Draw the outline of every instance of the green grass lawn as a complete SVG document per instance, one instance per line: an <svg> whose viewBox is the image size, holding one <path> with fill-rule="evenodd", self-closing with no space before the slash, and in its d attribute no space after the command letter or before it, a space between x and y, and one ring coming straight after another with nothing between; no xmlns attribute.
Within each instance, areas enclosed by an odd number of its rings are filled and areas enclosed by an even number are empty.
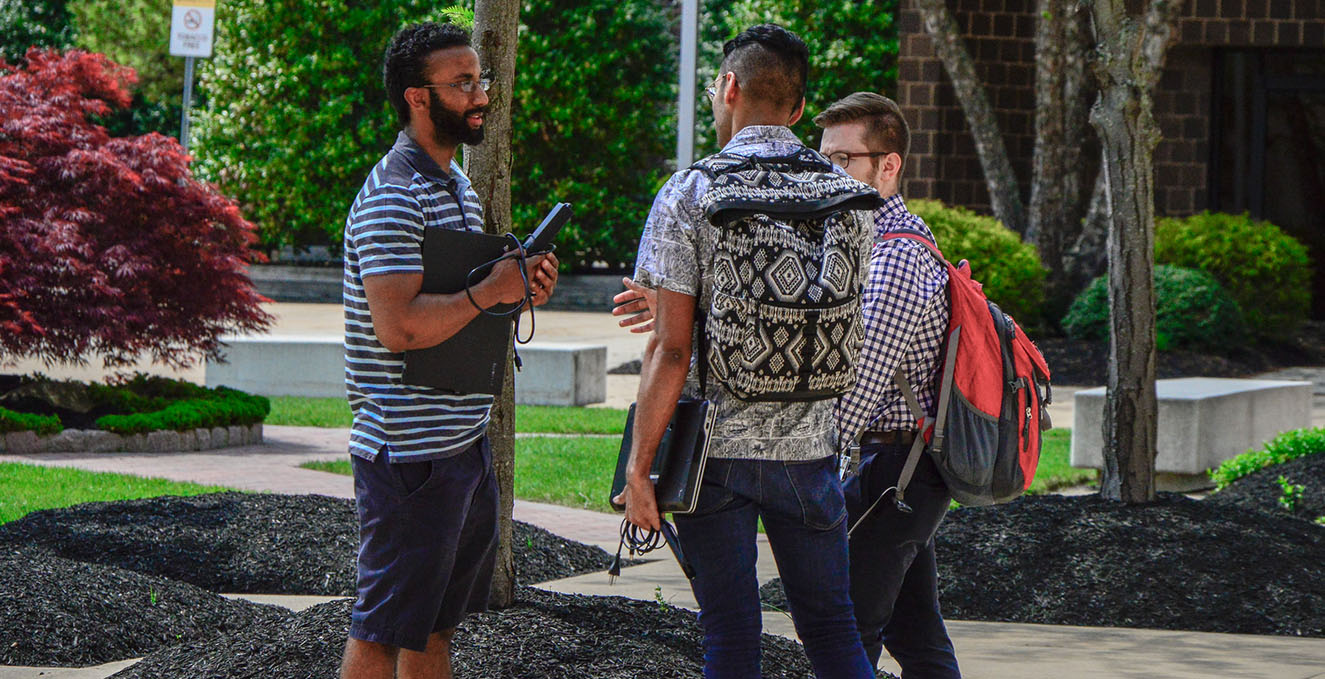
<svg viewBox="0 0 1325 679"><path fill-rule="evenodd" d="M516 498L605 512L612 511L607 497L620 445L620 439L591 437L526 437L516 439L515 494ZM1039 466L1030 493L1043 493L1092 481L1095 477L1095 470L1071 468L1069 462L1070 429L1054 429L1046 433ZM306 468L348 475L352 473L348 459L325 462L310 462L300 465Z"/></svg>
<svg viewBox="0 0 1325 679"><path fill-rule="evenodd" d="M516 439L515 482L515 496L520 499L611 513L608 496L621 441L615 438L598 438L528 437ZM346 475L353 474L348 460L306 462L300 467Z"/></svg>
<svg viewBox="0 0 1325 679"><path fill-rule="evenodd" d="M619 409L518 405L516 409L516 430L521 433L622 434L627 412ZM274 425L303 426L334 428L347 428L351 426L352 418L347 402L338 398L271 397L271 412L264 423Z"/></svg>
<svg viewBox="0 0 1325 679"><path fill-rule="evenodd" d="M1044 433L1041 455L1034 480L1029 490L1031 494L1051 492L1063 488L1085 484L1095 481L1097 473L1094 469L1083 469L1071 467L1069 462L1071 433L1071 428L1055 428Z"/></svg>
<svg viewBox="0 0 1325 679"><path fill-rule="evenodd" d="M80 469L0 462L0 524L12 521L36 510L64 507L86 502L124 500L169 495L188 496L230 490L226 488L120 474L86 471Z"/></svg>

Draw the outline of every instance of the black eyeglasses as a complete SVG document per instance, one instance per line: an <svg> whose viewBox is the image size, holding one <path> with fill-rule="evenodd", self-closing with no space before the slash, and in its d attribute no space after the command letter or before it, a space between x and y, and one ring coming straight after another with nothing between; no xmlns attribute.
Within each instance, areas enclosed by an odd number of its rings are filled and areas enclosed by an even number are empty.
<svg viewBox="0 0 1325 679"><path fill-rule="evenodd" d="M843 169L848 168L851 158L866 157L871 158L890 155L893 152L860 152L852 153L840 151L828 155L829 160L835 165Z"/></svg>

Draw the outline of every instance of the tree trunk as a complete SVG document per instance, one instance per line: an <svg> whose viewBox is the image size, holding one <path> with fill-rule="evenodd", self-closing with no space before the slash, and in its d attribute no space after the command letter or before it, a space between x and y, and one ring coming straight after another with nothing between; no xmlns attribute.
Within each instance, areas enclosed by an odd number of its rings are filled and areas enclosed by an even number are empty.
<svg viewBox="0 0 1325 679"><path fill-rule="evenodd" d="M465 150L467 172L483 205L485 231L498 234L511 231L511 109L518 35L519 0L476 0L474 10L474 43L482 67L491 71L495 80L489 93L490 101L485 123L485 139L483 143ZM500 492L499 546L490 599L491 606L504 609L514 603L515 577L512 549L513 479L514 473L514 393L512 357L508 351L504 392L494 405L489 431L494 466Z"/></svg>
<svg viewBox="0 0 1325 679"><path fill-rule="evenodd" d="M1152 153L1160 137L1150 96L1162 70L1164 58L1181 5L1180 0L1151 0L1143 21L1127 15L1124 0L1092 0L1091 9L1099 57L1094 69L1101 91L1090 117L1104 147L1103 168L1110 227L1108 239L1111 342L1103 438L1105 466L1100 493L1107 498L1134 504L1154 500L1154 463L1156 451L1157 400L1155 390L1154 203Z"/></svg>
<svg viewBox="0 0 1325 679"><path fill-rule="evenodd" d="M1109 219L1106 190L1107 185L1101 157L1099 161L1101 169L1097 174L1093 189L1080 230L1073 243L1066 251L1064 257L1064 285L1071 290L1080 290L1096 277L1107 271L1107 242L1109 227Z"/></svg>
<svg viewBox="0 0 1325 679"><path fill-rule="evenodd" d="M961 31L944 0L915 0L926 31L934 45L935 53L943 64L962 107L975 143L985 178L994 214L1004 225L1023 235L1027 228L1027 214L1002 136L985 88L976 74L973 61L962 39Z"/></svg>
<svg viewBox="0 0 1325 679"><path fill-rule="evenodd" d="M1065 257L1067 247L1074 243L1081 230L1084 208L1082 196L1083 168L1083 148L1087 140L1088 122L1086 57L1087 51L1083 29L1084 16L1076 0L1039 0L1036 41L1036 102L1035 137L1028 222L1024 239L1037 247L1043 264L1050 271L1046 281L1048 308L1052 317L1061 316L1077 287L1070 286Z"/></svg>

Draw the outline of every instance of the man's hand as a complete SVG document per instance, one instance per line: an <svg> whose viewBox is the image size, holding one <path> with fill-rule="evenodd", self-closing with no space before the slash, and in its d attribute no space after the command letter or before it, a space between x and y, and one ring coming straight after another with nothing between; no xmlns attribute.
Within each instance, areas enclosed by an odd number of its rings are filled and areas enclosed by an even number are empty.
<svg viewBox="0 0 1325 679"><path fill-rule="evenodd" d="M622 282L626 290L614 296L613 302L616 306L611 310L614 316L632 315L618 322L620 327L630 327L631 333L640 333L649 332L654 329L654 323L657 294L655 289L639 285L631 279L622 277Z"/></svg>
<svg viewBox="0 0 1325 679"><path fill-rule="evenodd" d="M642 529L657 531L661 529L661 516L656 503L656 495L653 483L646 475L642 478L631 475L623 492L614 498L614 502L625 505L625 518L632 524Z"/></svg>
<svg viewBox="0 0 1325 679"><path fill-rule="evenodd" d="M546 303L554 291L558 278L558 261L554 254L548 253L538 258L537 262L531 262L530 278L530 287L533 294L531 302L533 306L540 306Z"/></svg>
<svg viewBox="0 0 1325 679"><path fill-rule="evenodd" d="M523 301L525 294L525 278L521 276L519 260L513 256L499 262L492 271L474 290L476 299L487 306L502 304L515 304ZM554 289L557 279L557 260L552 253L526 258L525 269L534 306L545 304Z"/></svg>

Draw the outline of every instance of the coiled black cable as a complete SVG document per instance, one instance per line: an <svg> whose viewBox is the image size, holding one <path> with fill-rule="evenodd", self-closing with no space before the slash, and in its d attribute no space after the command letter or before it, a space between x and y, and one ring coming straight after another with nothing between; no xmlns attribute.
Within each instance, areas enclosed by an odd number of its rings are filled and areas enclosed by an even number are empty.
<svg viewBox="0 0 1325 679"><path fill-rule="evenodd" d="M527 269L527 257L546 254L546 251L531 254L526 251L523 244L514 234L508 232L503 235L515 245L499 257L479 265L470 270L466 277L465 291L470 302L480 313L492 316L505 317L515 315L515 341L520 344L527 344L532 340L536 327L534 307L532 303L533 295ZM514 258L519 260L519 269L524 289L524 296L514 308L503 311L494 311L481 307L472 295L472 287L491 271L501 261ZM528 336L522 339L520 335L520 312L528 306L531 325ZM520 362L517 354L516 360L518 368ZM475 276L482 273L476 282Z"/></svg>
<svg viewBox="0 0 1325 679"><path fill-rule="evenodd" d="M687 578L692 580L695 576L693 568L683 553L679 540L672 525L664 519L660 519L661 530L646 530L623 519L621 525L618 549L608 571L610 584L620 575L621 565L621 554L623 549L628 549L631 557L646 554L660 548L665 543L672 551Z"/></svg>

